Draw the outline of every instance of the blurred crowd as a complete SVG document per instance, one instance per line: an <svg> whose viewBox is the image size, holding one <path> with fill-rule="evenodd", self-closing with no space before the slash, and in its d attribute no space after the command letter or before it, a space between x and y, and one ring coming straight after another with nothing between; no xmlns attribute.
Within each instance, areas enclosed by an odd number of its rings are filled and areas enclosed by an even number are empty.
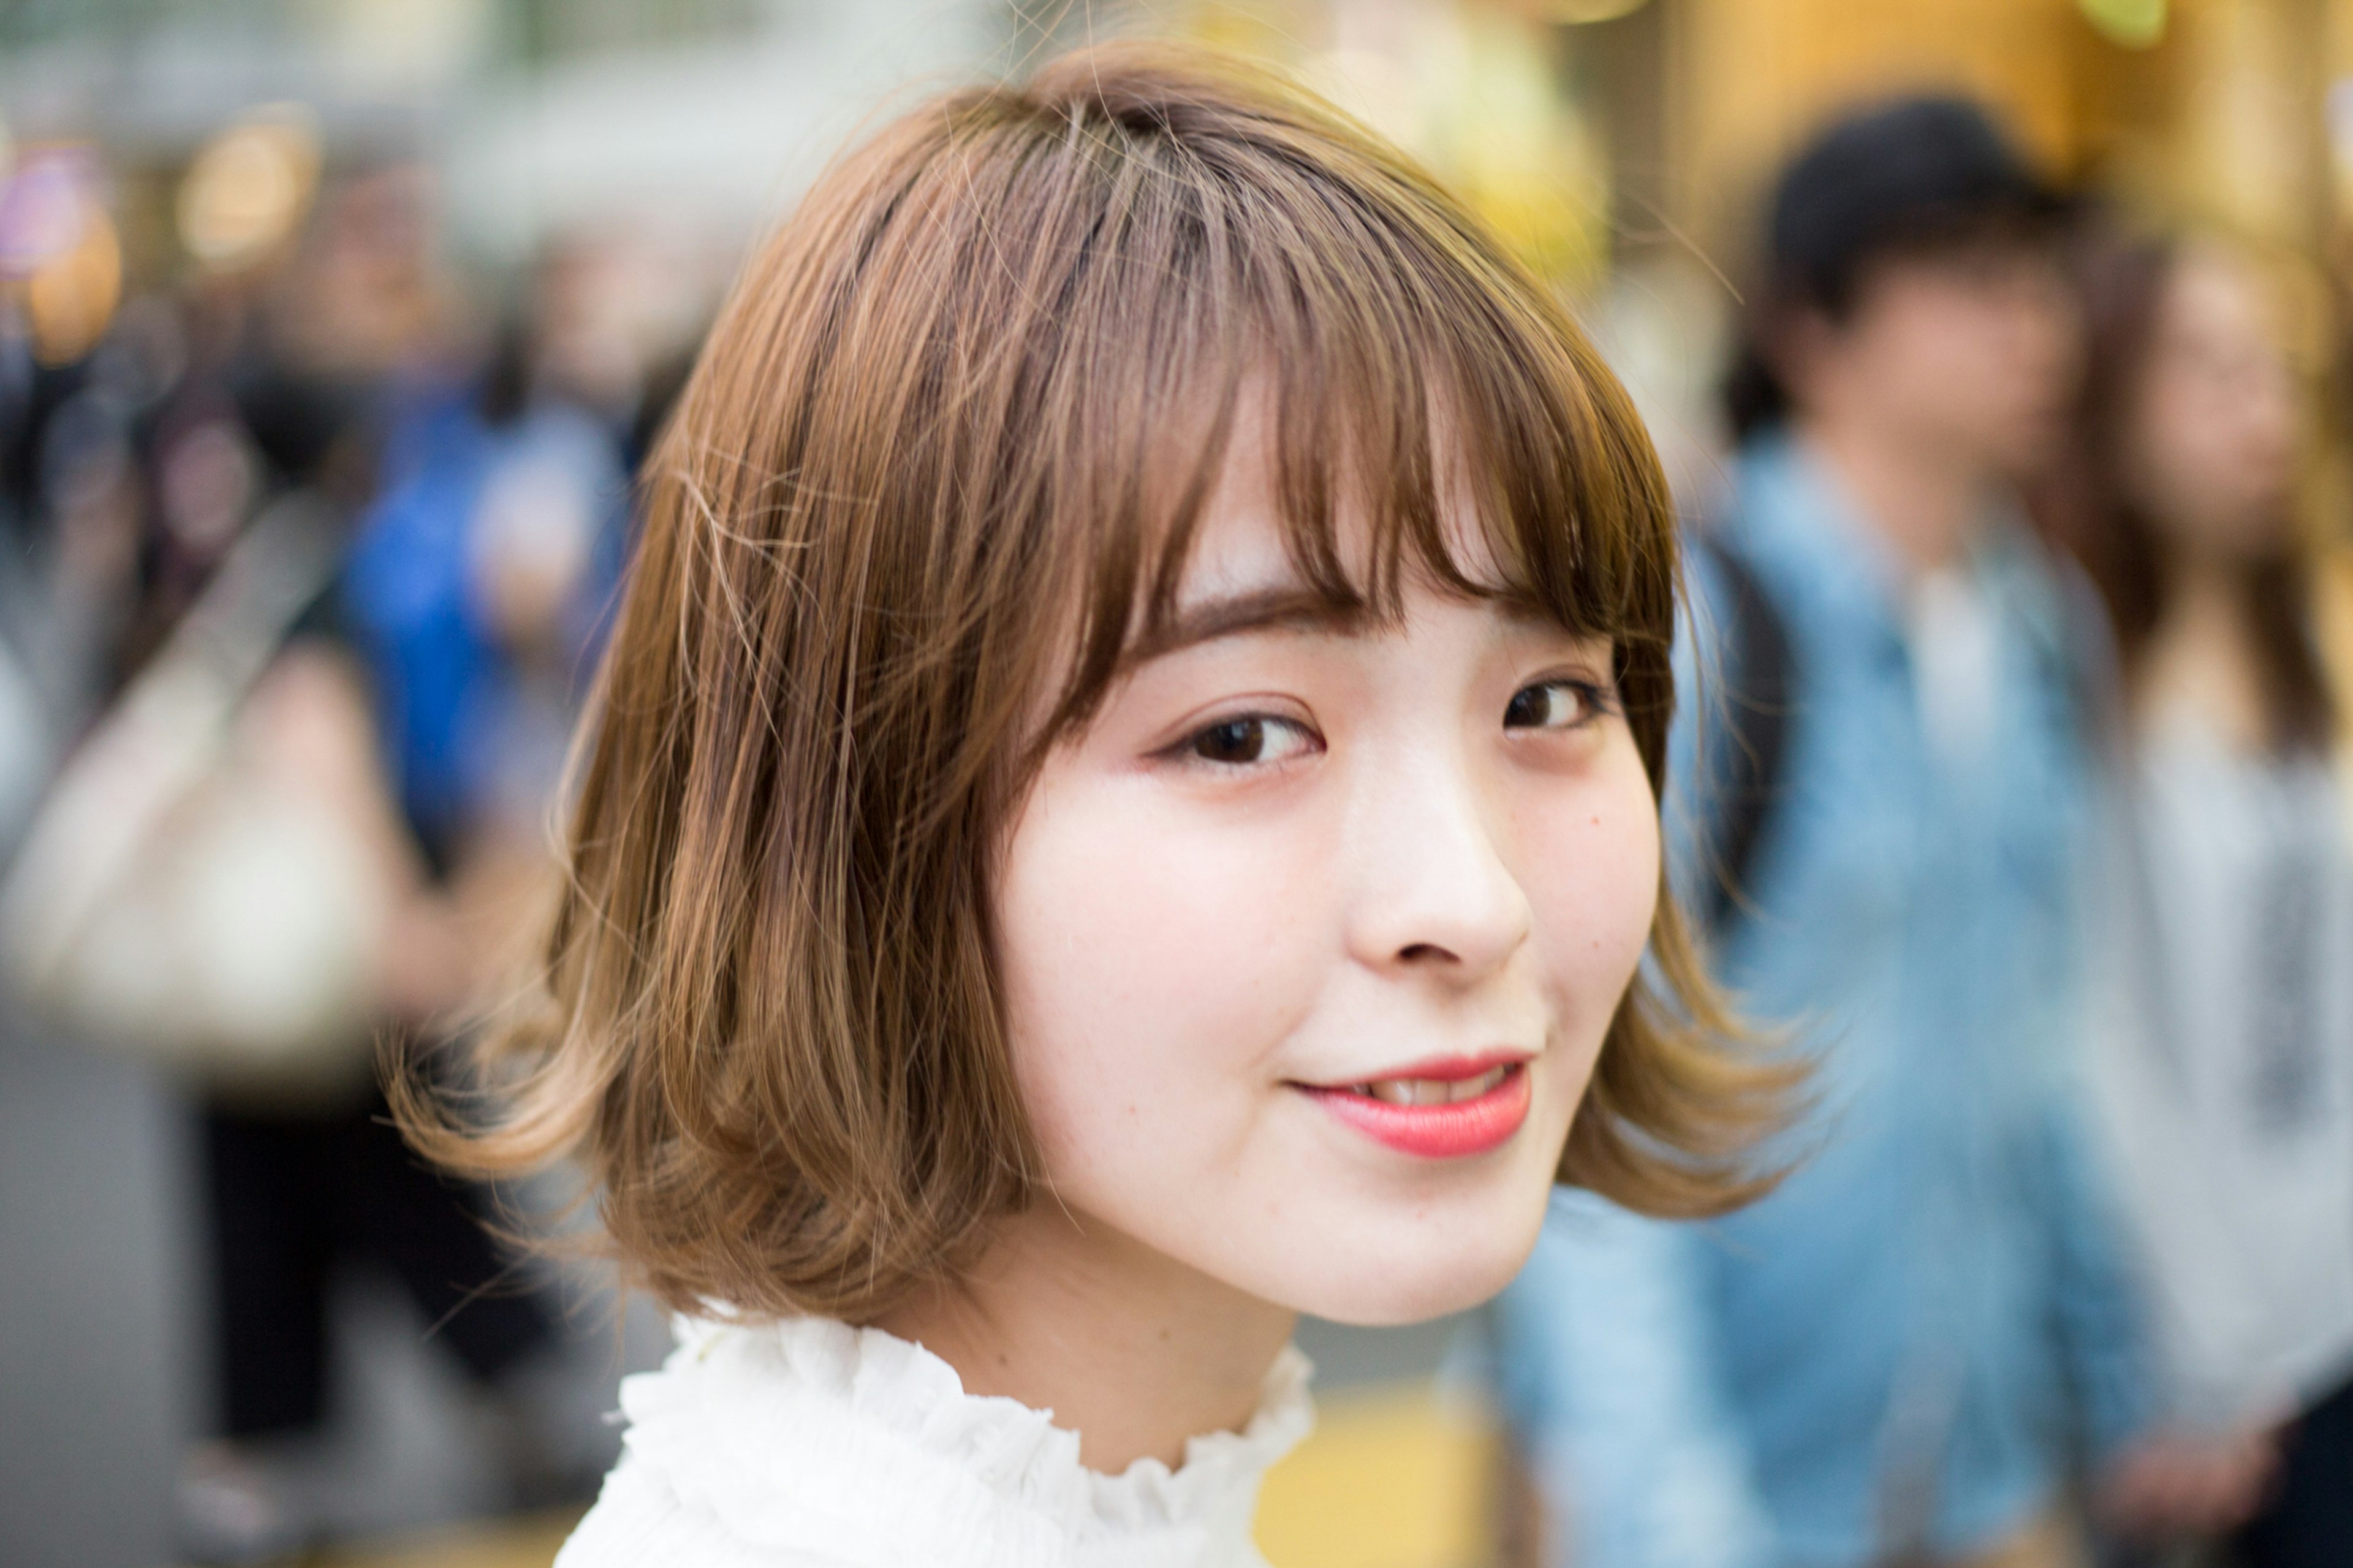
<svg viewBox="0 0 2353 1568"><path fill-rule="evenodd" d="M2295 319L2264 255L2221 232L2156 230L2043 184L1980 108L1916 98L1841 121L1790 163L1771 195L1727 376L1721 484L1694 496L1683 706L1669 801L1675 878L1721 978L1776 1048L1814 1064L1814 1097L1775 1195L1710 1226L1652 1223L1564 1194L1535 1260L1494 1314L1498 1398L1540 1503L1531 1551L1583 1568L2353 1563L2353 899L2341 677L2325 652L2331 560L2348 524L2304 504L2320 430L2290 357ZM448 267L428 173L398 158L334 163L298 116L247 119L191 163L174 198L185 266L145 279L92 249L99 172L77 155L20 163L0 207L0 947L11 992L58 1026L177 1073L201 1109L214 1394L180 1485L182 1551L204 1562L262 1561L333 1531L302 1477L331 1409L329 1281L355 1257L389 1268L477 1391L511 1503L580 1499L610 1453L608 1434L538 1394L565 1338L551 1303L493 1237L491 1194L425 1173L385 1125L376 1043L430 1040L496 1002L530 930L570 737L628 551L631 479L690 362L715 272L624 224L557 235L508 289L469 289Z"/></svg>
<svg viewBox="0 0 2353 1568"><path fill-rule="evenodd" d="M192 1450L179 1489L181 1549L195 1561L263 1561L335 1530L314 1475L330 1410L333 1282L354 1261L387 1269L475 1389L504 1500L517 1506L582 1499L611 1456L611 1436L550 1390L582 1329L493 1237L491 1194L428 1173L388 1124L378 1057L482 1012L522 961L570 736L628 548L630 477L683 374L709 290L648 237L618 227L550 239L502 307L468 297L448 267L427 171L395 158L326 168L301 120L265 114L234 127L193 163L179 189L180 237L196 264L174 279L133 280L92 331L40 290L41 242L71 258L75 222L101 222L88 163L20 168L0 216L35 270L0 306L0 836L11 856L0 904L11 990L57 1026L165 1068L201 1105L211 1439Z"/></svg>

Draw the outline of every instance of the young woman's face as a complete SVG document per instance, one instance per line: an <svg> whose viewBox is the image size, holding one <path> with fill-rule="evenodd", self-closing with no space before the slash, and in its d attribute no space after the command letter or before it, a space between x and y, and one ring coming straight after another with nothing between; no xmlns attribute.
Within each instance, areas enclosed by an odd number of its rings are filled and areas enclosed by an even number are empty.
<svg viewBox="0 0 2353 1568"><path fill-rule="evenodd" d="M1286 558L1261 447L1243 444L1206 521L1178 596L1178 637L1141 657L1086 730L1054 751L1014 823L997 885L998 942L1017 1076L1043 1150L1053 1196L1083 1231L1104 1228L1263 1301L1363 1324L1410 1321L1471 1306L1503 1288L1532 1248L1569 1126L1609 1024L1643 952L1659 878L1658 821L1645 771L1612 688L1609 644L1418 584L1397 626L1354 625L1320 613ZM1449 523L1475 567L1477 521L1460 505Z"/></svg>
<svg viewBox="0 0 2353 1568"><path fill-rule="evenodd" d="M2277 547L2288 521L2298 436L2295 390L2274 324L2254 278L2245 267L2221 251L2194 248L2183 253L2165 288L2133 412L2127 444L2128 482L2144 510L2179 547L2227 561Z"/></svg>

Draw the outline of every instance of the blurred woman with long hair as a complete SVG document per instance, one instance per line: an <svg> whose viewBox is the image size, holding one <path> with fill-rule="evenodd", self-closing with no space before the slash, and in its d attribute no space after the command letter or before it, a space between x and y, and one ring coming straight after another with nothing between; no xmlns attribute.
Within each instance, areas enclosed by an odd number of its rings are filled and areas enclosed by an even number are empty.
<svg viewBox="0 0 2353 1568"><path fill-rule="evenodd" d="M2255 1565L2353 1563L2353 860L2332 753L2340 721L2311 629L2308 559L2295 522L2299 401L2260 271L2250 258L2217 239L2107 241L2083 268L2090 348L2076 463L2053 489L2048 514L2097 586L2115 635L2114 844L2094 1062L2097 1089L2144 1245L2181 1417L2210 1428L2241 1428L2291 1415L2275 1484L2235 1542L2238 1560Z"/></svg>

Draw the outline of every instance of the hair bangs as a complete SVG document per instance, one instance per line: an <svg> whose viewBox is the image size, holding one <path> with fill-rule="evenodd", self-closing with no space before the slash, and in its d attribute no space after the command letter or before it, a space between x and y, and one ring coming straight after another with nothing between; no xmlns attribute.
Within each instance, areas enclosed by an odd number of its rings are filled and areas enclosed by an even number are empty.
<svg viewBox="0 0 2353 1568"><path fill-rule="evenodd" d="M1468 598L1504 600L1618 646L1620 683L1662 699L1675 585L1664 485L1630 407L1599 405L1622 395L1556 300L1412 170L1385 157L1348 169L1285 157L1262 141L1181 139L1159 122L1128 126L1115 113L1089 139L1075 129L1058 154L1087 164L1093 200L1074 204L1066 276L1039 321L1035 353L1052 363L1035 427L1066 432L1060 524L1084 532L1062 600L1082 605L1075 649L1064 647L1066 679L1042 742L1085 720L1131 657L1174 624L1185 568L1256 399L1263 399L1277 517L1303 585L1332 608L1392 623L1415 576Z"/></svg>

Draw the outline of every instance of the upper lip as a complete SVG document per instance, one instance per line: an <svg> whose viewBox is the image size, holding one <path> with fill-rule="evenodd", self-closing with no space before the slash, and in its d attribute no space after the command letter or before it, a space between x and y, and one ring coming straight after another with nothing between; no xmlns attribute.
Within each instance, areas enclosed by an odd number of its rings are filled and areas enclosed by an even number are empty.
<svg viewBox="0 0 2353 1568"><path fill-rule="evenodd" d="M1530 1049L1505 1047L1479 1053L1437 1056L1353 1076L1304 1084L1310 1088L1345 1088L1361 1084L1396 1080L1453 1082L1476 1078L1501 1067L1521 1065L1534 1059L1539 1053Z"/></svg>

